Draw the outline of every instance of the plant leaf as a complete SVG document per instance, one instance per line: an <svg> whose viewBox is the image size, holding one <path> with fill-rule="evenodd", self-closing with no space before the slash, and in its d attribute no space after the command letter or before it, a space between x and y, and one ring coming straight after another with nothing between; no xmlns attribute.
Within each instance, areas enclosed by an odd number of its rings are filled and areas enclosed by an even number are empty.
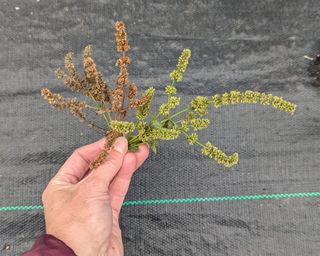
<svg viewBox="0 0 320 256"><path fill-rule="evenodd" d="M135 144L133 145L129 145L129 148L128 148L130 152L134 152L133 153L138 151L139 147L140 146Z"/></svg>
<svg viewBox="0 0 320 256"><path fill-rule="evenodd" d="M157 150L156 146L157 142L156 141L152 141L149 143L150 147L155 154L157 154Z"/></svg>
<svg viewBox="0 0 320 256"><path fill-rule="evenodd" d="M151 123L152 127L157 128L161 128L161 126L162 128L161 123L159 123L159 121L155 118L152 118Z"/></svg>

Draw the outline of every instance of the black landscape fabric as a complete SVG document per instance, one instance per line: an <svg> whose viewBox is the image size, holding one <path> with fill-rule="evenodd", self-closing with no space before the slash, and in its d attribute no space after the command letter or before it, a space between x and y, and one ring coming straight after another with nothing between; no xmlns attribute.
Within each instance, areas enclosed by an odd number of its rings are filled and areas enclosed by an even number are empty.
<svg viewBox="0 0 320 256"><path fill-rule="evenodd" d="M39 209L6 211L6 206L41 205L41 194L47 183L67 157L78 147L98 140L101 136L74 118L67 112L54 110L41 98L40 89L46 86L66 96L74 96L54 77L54 70L63 64L64 55L70 51L74 52L77 65L81 69L82 51L87 44L93 44L93 55L109 84L114 81L117 70L115 63L117 56L114 32L114 22L121 19L126 23L132 61L129 70L131 79L143 90L152 85L157 89L156 102L157 107L163 99L162 93L169 80L169 76L183 48L191 48L192 54L183 82L177 85L178 95L186 105L195 95L210 95L232 90L256 90L272 93L297 104L297 110L293 116L266 106L244 104L211 110L210 118L212 122L209 129L199 133L201 142L211 141L228 153L239 152L239 164L227 170L201 154L199 146L189 146L183 138L173 142L162 142L156 155L152 154L134 176L126 200L223 197L230 196L320 192L320 89L314 86L307 70L310 62L304 55L313 57L320 52L319 34L320 28L320 2L316 0L227 0L197 1L185 0L175 1L41 0L1 0L0 7L0 219L0 255L17 255L31 248L34 241L44 230L43 210ZM120 216L126 255L217 255L278 255L320 255L320 226L319 197L304 196L267 199L229 200L222 201L134 205L124 207Z"/></svg>

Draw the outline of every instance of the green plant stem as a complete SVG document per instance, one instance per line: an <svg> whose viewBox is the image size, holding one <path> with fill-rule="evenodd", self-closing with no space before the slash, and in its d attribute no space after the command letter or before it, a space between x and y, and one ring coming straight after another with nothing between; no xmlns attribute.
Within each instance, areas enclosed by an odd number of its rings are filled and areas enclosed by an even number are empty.
<svg viewBox="0 0 320 256"><path fill-rule="evenodd" d="M97 125L92 122L91 122L86 119L84 119L84 123L88 124L88 125L97 130L100 130L105 131L103 128Z"/></svg>
<svg viewBox="0 0 320 256"><path fill-rule="evenodd" d="M163 123L170 119L172 119L172 118L181 114L189 110L189 106L187 106L187 107L176 113L171 116L168 117L162 120L161 123Z"/></svg>
<svg viewBox="0 0 320 256"><path fill-rule="evenodd" d="M197 144L202 147L204 147L204 145L198 141L196 141L196 145ZM181 131L186 137L189 136L187 132L186 134L186 132L181 130ZM169 120L175 124L176 124L178 123L169 118ZM179 122L182 121L181 119Z"/></svg>
<svg viewBox="0 0 320 256"><path fill-rule="evenodd" d="M129 140L129 143L132 143L138 141L138 135L137 135L133 137Z"/></svg>
<svg viewBox="0 0 320 256"><path fill-rule="evenodd" d="M174 80L173 79L170 85L170 86L174 86L176 81ZM159 119L158 118L160 115L160 113L158 113L155 118L155 119ZM169 98L169 95L166 94L167 98L167 103Z"/></svg>
<svg viewBox="0 0 320 256"><path fill-rule="evenodd" d="M138 135L136 136L131 138L128 142L129 149L135 148L139 148L139 145L142 144L146 144L144 143L138 139Z"/></svg>
<svg viewBox="0 0 320 256"><path fill-rule="evenodd" d="M95 107L87 104L86 107L93 109L99 109L99 107Z"/></svg>
<svg viewBox="0 0 320 256"><path fill-rule="evenodd" d="M175 85L175 81L173 79L170 85L170 86L174 86ZM169 100L169 96L171 95L167 94L166 93L167 99L167 103Z"/></svg>
<svg viewBox="0 0 320 256"><path fill-rule="evenodd" d="M137 136L133 137L128 141L131 143L135 142L139 139L138 138Z"/></svg>
<svg viewBox="0 0 320 256"><path fill-rule="evenodd" d="M110 120L108 122L108 119L104 113L102 114L104 118L107 125L108 127L109 125L109 124L111 121L112 120L109 112L107 112ZM99 103L94 99L93 95L89 92L91 98L97 105L98 107L99 105Z"/></svg>
<svg viewBox="0 0 320 256"><path fill-rule="evenodd" d="M204 147L206 146L201 143L197 141L196 140L196 144L201 145L199 146ZM181 131L186 137L189 136L186 132L182 131Z"/></svg>
<svg viewBox="0 0 320 256"><path fill-rule="evenodd" d="M109 125L109 123L107 117L106 118L105 114L103 114L103 118L104 118L107 125L108 127Z"/></svg>
<svg viewBox="0 0 320 256"><path fill-rule="evenodd" d="M112 120L111 116L109 112L107 112L110 122Z"/></svg>

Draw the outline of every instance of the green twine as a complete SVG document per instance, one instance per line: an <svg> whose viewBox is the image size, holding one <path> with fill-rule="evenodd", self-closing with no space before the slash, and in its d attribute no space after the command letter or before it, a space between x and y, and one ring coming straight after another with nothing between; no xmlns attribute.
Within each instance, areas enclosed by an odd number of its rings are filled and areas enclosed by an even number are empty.
<svg viewBox="0 0 320 256"><path fill-rule="evenodd" d="M0 211L15 211L32 210L42 210L43 208L43 206L41 205L35 205L31 206L6 206L0 207Z"/></svg>
<svg viewBox="0 0 320 256"><path fill-rule="evenodd" d="M275 194L270 194L250 195L228 196L215 197L197 198L179 198L171 199L149 200L131 201L127 201L122 204L126 206L133 205L139 205L154 204L187 203L199 202L222 201L234 201L245 200L268 199L279 198L302 197L313 197L320 196L320 192L305 192L303 193L297 193Z"/></svg>
<svg viewBox="0 0 320 256"><path fill-rule="evenodd" d="M266 194L250 195L228 196L213 197L197 198L185 198L163 199L149 200L145 200L125 201L122 206L143 205L153 205L164 204L187 203L201 202L220 201L230 201L251 200L264 199L287 198L312 197L320 197L320 192L303 192L299 193L294 193ZM34 210L40 210L44 209L42 205L31 205L29 206L4 206L0 207L0 211L13 211Z"/></svg>

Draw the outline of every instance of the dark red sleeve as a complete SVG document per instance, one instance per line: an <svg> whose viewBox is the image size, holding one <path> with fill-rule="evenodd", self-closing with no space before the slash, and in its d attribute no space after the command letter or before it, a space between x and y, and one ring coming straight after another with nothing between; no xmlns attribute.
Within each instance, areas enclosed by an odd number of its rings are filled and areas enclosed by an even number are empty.
<svg viewBox="0 0 320 256"><path fill-rule="evenodd" d="M21 256L72 256L76 256L72 249L68 247L65 243L55 237L51 235L43 234L36 241L33 246L31 250L22 254Z"/></svg>

